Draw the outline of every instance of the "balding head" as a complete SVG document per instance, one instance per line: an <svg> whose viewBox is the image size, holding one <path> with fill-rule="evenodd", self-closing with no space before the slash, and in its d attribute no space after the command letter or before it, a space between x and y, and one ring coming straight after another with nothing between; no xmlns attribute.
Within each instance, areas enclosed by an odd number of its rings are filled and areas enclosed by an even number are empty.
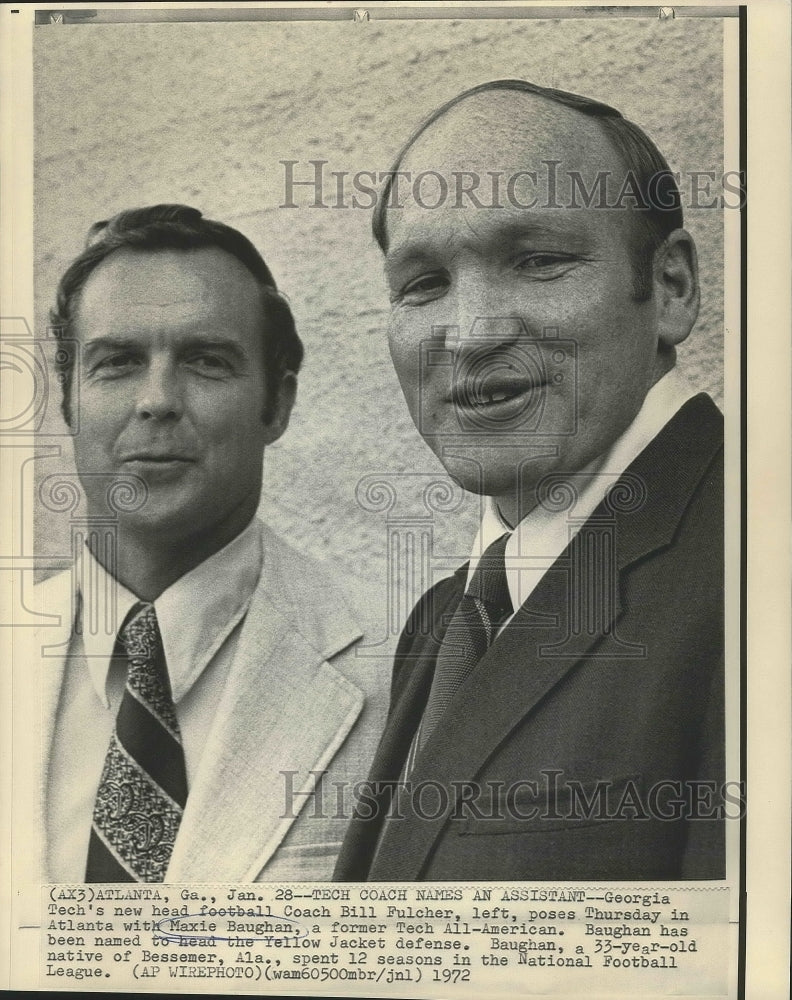
<svg viewBox="0 0 792 1000"><path fill-rule="evenodd" d="M643 131L611 107L588 98L518 80L502 80L483 84L462 93L439 108L411 135L397 157L391 172L409 171L412 177L427 177L429 190L435 173L435 189L424 204L430 211L443 205L460 208L460 198L491 200L527 210L534 207L580 208L593 203L596 208L628 213L634 264L636 298L651 296L651 266L655 252L669 234L683 225L679 191L665 159ZM373 233L384 253L390 245L390 231L399 214L392 211L396 194L392 180L384 187L373 216ZM470 148L471 142L486 149L486 157L476 160Z"/></svg>

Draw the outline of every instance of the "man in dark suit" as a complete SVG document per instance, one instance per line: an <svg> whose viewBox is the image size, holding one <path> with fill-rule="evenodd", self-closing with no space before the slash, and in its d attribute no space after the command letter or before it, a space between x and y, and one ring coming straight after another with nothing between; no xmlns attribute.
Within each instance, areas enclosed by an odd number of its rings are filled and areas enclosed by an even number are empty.
<svg viewBox="0 0 792 1000"><path fill-rule="evenodd" d="M695 244L683 227L679 192L665 160L647 136L613 109L588 99L515 81L498 81L469 90L436 111L402 149L373 220L391 291L390 350L410 412L421 434L455 480L485 498L482 523L469 563L431 588L412 611L397 649L388 722L334 873L341 880L492 879L658 879L724 877L723 545L722 416L710 398L693 390L676 371L676 350L697 319L699 295ZM396 188L395 178L412 182L410 198Z"/></svg>

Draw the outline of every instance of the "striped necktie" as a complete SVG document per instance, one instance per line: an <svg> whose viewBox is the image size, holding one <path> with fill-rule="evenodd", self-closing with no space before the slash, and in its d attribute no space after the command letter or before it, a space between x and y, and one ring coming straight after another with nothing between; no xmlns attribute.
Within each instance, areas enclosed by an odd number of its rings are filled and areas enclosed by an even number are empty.
<svg viewBox="0 0 792 1000"><path fill-rule="evenodd" d="M457 691L472 673L476 665L497 636L499 627L513 611L505 569L505 548L511 533L506 533L490 545L483 553L469 584L450 622L438 652L434 676L427 704L407 761L406 774L410 773L417 755L446 712L450 703Z"/></svg>
<svg viewBox="0 0 792 1000"><path fill-rule="evenodd" d="M115 654L128 659L127 679L107 753L95 801L86 872L86 882L160 882L164 879L187 798L186 768L179 727L170 688L162 641L153 604L138 603L130 611L118 634Z"/></svg>

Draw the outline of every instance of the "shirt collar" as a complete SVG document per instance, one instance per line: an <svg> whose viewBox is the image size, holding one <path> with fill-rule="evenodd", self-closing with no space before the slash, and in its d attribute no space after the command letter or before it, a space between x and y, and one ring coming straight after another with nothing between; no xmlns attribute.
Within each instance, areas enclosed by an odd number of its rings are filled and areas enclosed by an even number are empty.
<svg viewBox="0 0 792 1000"><path fill-rule="evenodd" d="M517 609L524 603L544 573L565 549L575 531L592 512L618 477L651 442L682 406L699 392L674 368L651 387L640 410L630 425L606 452L596 458L573 477L576 499L571 507L552 511L538 504L513 530L503 521L492 498L487 496L479 530L473 545L467 579L468 585L482 554L490 544L506 532L512 531L505 552L507 580L513 608Z"/></svg>
<svg viewBox="0 0 792 1000"><path fill-rule="evenodd" d="M228 544L168 587L154 603L163 643L174 702L178 702L190 689L235 626L244 616L261 572L263 553L261 523L254 517L249 525ZM80 610L77 627L82 633L86 660L92 683L100 700L108 707L107 680L118 628L138 598L107 572L86 547L81 554L79 571L80 589Z"/></svg>

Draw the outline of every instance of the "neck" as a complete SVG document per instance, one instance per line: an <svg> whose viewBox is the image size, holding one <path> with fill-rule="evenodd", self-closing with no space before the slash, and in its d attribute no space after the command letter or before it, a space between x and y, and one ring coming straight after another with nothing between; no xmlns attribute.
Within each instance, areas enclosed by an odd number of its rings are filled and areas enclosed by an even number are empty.
<svg viewBox="0 0 792 1000"><path fill-rule="evenodd" d="M174 539L156 533L138 531L119 525L114 565L108 565L105 551L100 551L94 541L99 533L89 532L89 547L94 557L114 578L141 600L153 602L169 587L229 543L247 527L255 511L229 521L212 531Z"/></svg>
<svg viewBox="0 0 792 1000"><path fill-rule="evenodd" d="M508 527L513 528L532 512L540 502L537 493L538 482L531 480L512 483L512 489L502 494L494 495L492 499L501 519ZM657 360L639 406L627 424L613 440L596 456L583 464L577 473L586 472L591 475L599 469L614 445L630 430L645 404L649 391L674 368L675 353L674 348L659 350ZM569 483L572 495L577 492L573 482Z"/></svg>

